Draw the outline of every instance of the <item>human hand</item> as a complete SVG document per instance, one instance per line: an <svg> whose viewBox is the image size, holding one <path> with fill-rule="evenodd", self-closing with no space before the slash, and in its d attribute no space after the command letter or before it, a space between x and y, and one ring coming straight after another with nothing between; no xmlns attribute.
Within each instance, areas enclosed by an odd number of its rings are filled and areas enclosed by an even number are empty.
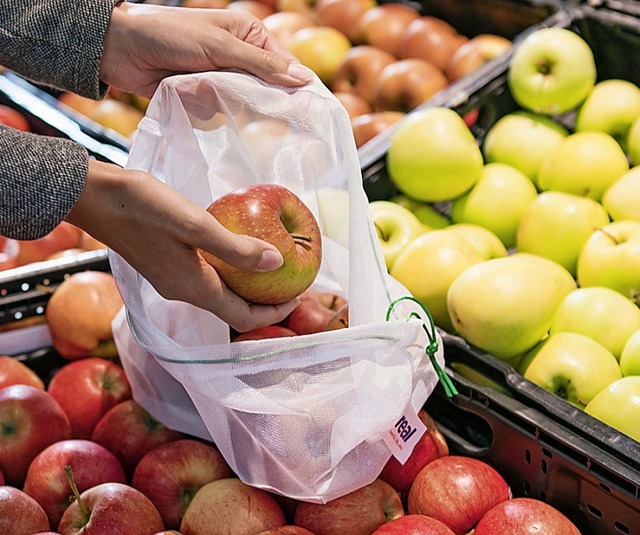
<svg viewBox="0 0 640 535"><path fill-rule="evenodd" d="M228 230L205 210L191 202L151 175L141 171L125 170L111 164L90 160L87 184L66 220L78 226L120 254L165 298L187 302L212 312L239 332L279 322L287 316L300 302L296 299L280 305L261 305L248 303L227 288L214 270L198 253L198 249L206 250L233 265L254 271L267 271L278 268L282 263L282 257L275 247L256 238L238 235Z"/></svg>
<svg viewBox="0 0 640 535"><path fill-rule="evenodd" d="M303 85L311 80L311 73L301 65L297 59L267 31L261 21L252 15L237 10L213 9L196 9L148 5L134 5L124 2L115 7L105 36L104 47L100 68L100 79L106 83L135 94L151 97L161 80L169 75L208 71L227 68L249 72L270 83L292 87Z"/></svg>

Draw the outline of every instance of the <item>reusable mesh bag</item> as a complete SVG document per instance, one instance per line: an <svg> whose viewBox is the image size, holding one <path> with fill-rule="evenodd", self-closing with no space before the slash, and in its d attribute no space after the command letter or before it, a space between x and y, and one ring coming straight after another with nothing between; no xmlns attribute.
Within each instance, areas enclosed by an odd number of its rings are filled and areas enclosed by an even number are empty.
<svg viewBox="0 0 640 535"><path fill-rule="evenodd" d="M253 184L271 182L286 186L303 199L316 216L322 229L323 253L321 270L312 288L336 293L348 298L350 328L295 337L230 343L229 326L211 313L185 303L166 300L120 256L110 250L111 266L126 307L113 323L114 337L136 400L160 421L175 429L213 440L235 473L248 484L304 501L326 502L368 484L376 478L391 455L388 434L407 410L415 416L439 380L425 348L440 339L428 339L422 320L415 318L415 306L408 301L393 302L409 292L387 274L375 229L371 221L348 116L336 99L317 78L305 87L293 89L270 85L248 74L228 71L176 76L165 80L153 97L134 141L127 167L148 171L203 208L224 193ZM434 357L443 365L441 343Z"/></svg>

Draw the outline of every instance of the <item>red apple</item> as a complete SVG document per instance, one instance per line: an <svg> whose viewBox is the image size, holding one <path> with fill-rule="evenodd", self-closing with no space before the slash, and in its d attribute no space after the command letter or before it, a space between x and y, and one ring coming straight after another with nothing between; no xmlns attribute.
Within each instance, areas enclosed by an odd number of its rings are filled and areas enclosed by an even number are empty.
<svg viewBox="0 0 640 535"><path fill-rule="evenodd" d="M164 530L155 534L153 535L181 535L178 531L172 530Z"/></svg>
<svg viewBox="0 0 640 535"><path fill-rule="evenodd" d="M328 331L346 328L349 326L349 305L345 304L337 310L333 316L327 324L326 330Z"/></svg>
<svg viewBox="0 0 640 535"><path fill-rule="evenodd" d="M0 486L4 485L5 483L4 475L3 474L1 470L0 471Z"/></svg>
<svg viewBox="0 0 640 535"><path fill-rule="evenodd" d="M274 8L266 3L255 0L234 0L227 5L226 9L247 11L256 17L261 20L275 12Z"/></svg>
<svg viewBox="0 0 640 535"><path fill-rule="evenodd" d="M0 271L11 269L19 266L18 258L19 252L19 243L17 240L9 239L5 237L0 237Z"/></svg>
<svg viewBox="0 0 640 535"><path fill-rule="evenodd" d="M466 535L492 507L511 498L511 492L507 483L495 469L486 463L473 458L449 455L436 459L425 466L418 474L409 491L407 508L410 514L422 514L436 518L445 524L457 535Z"/></svg>
<svg viewBox="0 0 640 535"><path fill-rule="evenodd" d="M233 476L231 470L219 451L212 445L190 439L182 439L158 446L147 452L140 460L133 473L132 485L150 498L160 513L167 528L176 529L180 527L181 520L197 492L209 482Z"/></svg>
<svg viewBox="0 0 640 535"><path fill-rule="evenodd" d="M308 13L293 11L282 11L271 14L263 19L263 24L285 47L294 33L299 30L317 25L317 22Z"/></svg>
<svg viewBox="0 0 640 535"><path fill-rule="evenodd" d="M409 112L430 99L439 91L445 88L448 84L448 80L441 70L426 60L414 58L410 58L397 61L384 68L380 74L374 92L374 108L378 111L394 111Z"/></svg>
<svg viewBox="0 0 640 535"><path fill-rule="evenodd" d="M473 535L528 535L534 533L538 533L546 535L580 535L580 531L566 516L553 507L541 501L528 498L515 498L496 505L484 515L476 527Z"/></svg>
<svg viewBox="0 0 640 535"><path fill-rule="evenodd" d="M45 260L54 253L63 250L77 247L81 234L81 229L69 223L63 221L56 226L52 231L40 238L33 240L18 240L19 248L17 260L19 265L25 265L34 262Z"/></svg>
<svg viewBox="0 0 640 535"><path fill-rule="evenodd" d="M58 527L58 531L63 535L144 535L151 535L164 529L161 517L157 510L150 500L139 491L125 484L113 482L100 484L89 489L80 494L80 499L71 503L65 511Z"/></svg>
<svg viewBox="0 0 640 535"><path fill-rule="evenodd" d="M17 488L9 486L0 486L0 532L4 535L32 535L37 532L42 532L50 530L49 522L43 509L35 500L25 493Z"/></svg>
<svg viewBox="0 0 640 535"><path fill-rule="evenodd" d="M29 385L44 390L44 383L40 377L30 368L16 358L9 356L0 356L0 388L12 385L19 384Z"/></svg>
<svg viewBox="0 0 640 535"><path fill-rule="evenodd" d="M391 486L380 479L376 479L370 484L324 504L301 502L295 510L295 524L304 527L314 533L325 535L369 535L375 530L384 524L404 515L404 511L399 494Z"/></svg>
<svg viewBox="0 0 640 535"><path fill-rule="evenodd" d="M248 485L236 478L225 478L210 482L198 491L187 509L181 522L180 531L183 535L254 535L260 532L285 525L284 514L274 497L265 491Z"/></svg>
<svg viewBox="0 0 640 535"><path fill-rule="evenodd" d="M379 477L394 487L405 500L413 482L422 468L436 459L449 454L447 442L433 418L423 409L419 411L418 415L427 428L427 430L417 443L405 464L401 464L395 457L391 457L383 469Z"/></svg>
<svg viewBox="0 0 640 535"><path fill-rule="evenodd" d="M91 440L103 446L115 455L121 463L127 475L132 475L134 468L145 454L153 448L186 437L181 433L167 427L152 416L140 405L133 399L127 399L114 406L103 415L93 429Z"/></svg>
<svg viewBox="0 0 640 535"><path fill-rule="evenodd" d="M316 0L276 0L276 12L286 11L290 11L301 12L309 15L315 18L315 10Z"/></svg>
<svg viewBox="0 0 640 535"><path fill-rule="evenodd" d="M131 389L123 368L115 362L98 358L86 358L66 364L56 372L49 383L47 391L59 404L68 416L71 423L73 438L90 438L95 426L107 411L119 403L131 397Z"/></svg>
<svg viewBox="0 0 640 535"><path fill-rule="evenodd" d="M510 40L501 36L492 34L481 34L472 38L468 41L460 46L452 56L445 70L448 80L452 82L470 73L488 61L502 54L512 45Z"/></svg>
<svg viewBox="0 0 640 535"><path fill-rule="evenodd" d="M317 0L315 7L316 14L319 24L333 27L341 31L349 38L352 43L361 43L364 38L360 22L363 15L366 11L376 5L376 0Z"/></svg>
<svg viewBox="0 0 640 535"><path fill-rule="evenodd" d="M360 28L365 43L382 49L398 57L401 44L410 22L416 19L420 16L419 12L415 9L404 4L388 3L378 5L366 11L362 16L360 20Z"/></svg>
<svg viewBox="0 0 640 535"><path fill-rule="evenodd" d="M108 357L116 357L116 351L112 335L111 322L122 307L123 303L112 275L104 272L90 270L71 274L57 287L47 303L45 315L54 347L62 357L71 360L87 356Z"/></svg>
<svg viewBox="0 0 640 535"><path fill-rule="evenodd" d="M372 535L455 535L445 524L434 518L423 515L408 514L385 524L373 532Z"/></svg>
<svg viewBox="0 0 640 535"><path fill-rule="evenodd" d="M310 334L321 332L328 330L328 325L338 310L347 304L346 299L341 296L331 292L320 291L312 289L308 289L299 296L301 301L300 305L290 313L284 321L284 326L301 335Z"/></svg>
<svg viewBox="0 0 640 535"><path fill-rule="evenodd" d="M31 132L31 127L26 117L22 113L15 109L5 105L0 105L0 124L20 130L28 132Z"/></svg>
<svg viewBox="0 0 640 535"><path fill-rule="evenodd" d="M351 119L351 125L356 145L359 148L404 117L406 113L399 111L384 111L382 112L374 112L362 115L355 118Z"/></svg>
<svg viewBox="0 0 640 535"><path fill-rule="evenodd" d="M50 525L57 527L64 512L74 497L65 472L65 466L71 466L74 476L74 480L80 493L101 483L112 482L126 483L126 477L122 466L116 457L104 447L89 440L76 440L72 439L57 442L47 447L34 458L29 467L24 484L23 490L38 502L46 512Z"/></svg>
<svg viewBox="0 0 640 535"><path fill-rule="evenodd" d="M296 336L297 333L288 328L277 325L268 325L270 326L258 327L240 334L234 337L232 341L236 342L252 340L258 340L283 337Z"/></svg>
<svg viewBox="0 0 640 535"><path fill-rule="evenodd" d="M334 93L335 98L340 102L347 112L350 119L373 111L371 105L361 96L355 93L338 91Z"/></svg>
<svg viewBox="0 0 640 535"><path fill-rule="evenodd" d="M280 527L264 531L259 533L258 535L316 535L308 530L298 526L286 525Z"/></svg>
<svg viewBox="0 0 640 535"><path fill-rule="evenodd" d="M274 271L257 273L235 267L202 250L202 256L215 268L222 279L231 290L249 302L267 304L277 304L286 302L298 296L313 283L319 271L322 258L322 248L320 230L314 215L298 196L285 187L271 183L263 183L230 192L214 201L206 210L222 224L233 232L262 239L274 245L282 253L284 264Z"/></svg>
<svg viewBox="0 0 640 535"><path fill-rule="evenodd" d="M395 56L377 47L368 45L358 45L349 49L335 73L332 80L331 89L334 93L343 92L352 92L362 97L370 104L374 103L376 84L383 69L396 61Z"/></svg>
<svg viewBox="0 0 640 535"><path fill-rule="evenodd" d="M71 427L69 419L53 397L45 391L29 385L13 385L0 389L0 450L0 466L7 484L21 487L31 461L45 448L55 442L71 438Z"/></svg>

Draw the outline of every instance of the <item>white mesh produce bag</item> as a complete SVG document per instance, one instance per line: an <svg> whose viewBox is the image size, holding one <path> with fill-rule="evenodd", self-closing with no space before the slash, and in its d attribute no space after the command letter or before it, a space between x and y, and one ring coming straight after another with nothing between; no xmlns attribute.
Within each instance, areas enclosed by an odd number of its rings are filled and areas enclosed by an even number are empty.
<svg viewBox="0 0 640 535"><path fill-rule="evenodd" d="M358 158L347 113L318 79L303 88L291 89L269 85L250 75L234 72L213 72L165 79L153 97L134 141L127 167L148 171L203 208L222 194L254 183L273 182L287 187L304 200L318 218L323 236L322 266L313 288L335 292L349 299L350 328L296 337L229 343L229 327L214 315L191 305L162 298L132 267L111 250L109 260L127 309L113 322L114 336L137 401L162 422L175 429L213 440L237 475L248 484L305 501L325 502L368 484L376 478L390 456L389 435L406 411L416 415L439 380L425 349L430 342L421 320L409 317L416 307L406 300L391 306L393 300L409 293L387 273L363 188ZM435 357L443 364L441 343Z"/></svg>

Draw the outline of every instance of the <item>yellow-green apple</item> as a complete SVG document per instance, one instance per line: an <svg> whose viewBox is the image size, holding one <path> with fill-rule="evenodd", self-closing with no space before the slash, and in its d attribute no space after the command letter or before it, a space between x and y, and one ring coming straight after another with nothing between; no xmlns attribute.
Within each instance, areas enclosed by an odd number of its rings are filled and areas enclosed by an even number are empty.
<svg viewBox="0 0 640 535"><path fill-rule="evenodd" d="M402 193L416 200L431 202L450 200L465 193L481 178L483 165L482 155L473 135L460 116L452 110L444 107L427 107L410 114L399 124L391 137L387 157L388 172L391 180Z"/></svg>
<svg viewBox="0 0 640 535"><path fill-rule="evenodd" d="M111 322L122 307L123 303L113 276L105 272L90 270L71 274L57 287L47 303L45 315L54 348L64 358L70 360L88 356L116 357L116 351L111 328Z"/></svg>
<svg viewBox="0 0 640 535"><path fill-rule="evenodd" d="M633 220L640 221L640 214L637 208L640 204L640 167L636 166L631 169L611 184L607 190L603 194L601 202L608 212L613 221L622 220Z"/></svg>
<svg viewBox="0 0 640 535"><path fill-rule="evenodd" d="M425 227L410 210L391 201L377 200L369 203L369 211L380 242L387 269L390 271L396 259L402 250L414 239L425 232Z"/></svg>
<svg viewBox="0 0 640 535"><path fill-rule="evenodd" d="M286 302L299 295L313 283L319 271L322 258L322 247L319 226L314 215L298 196L285 187L271 183L264 183L229 192L213 201L206 210L228 229L235 233L255 237L271 243L278 249L283 258L283 265L278 269L268 272L253 272L232 266L207 252L201 251L203 258L213 266L227 286L234 292L249 302L267 304L276 304Z"/></svg>
<svg viewBox="0 0 640 535"><path fill-rule="evenodd" d="M50 525L57 527L65 510L73 500L74 496L65 472L65 467L70 466L73 471L75 483L80 493L101 483L113 482L126 483L127 479L121 464L114 454L102 446L90 440L81 440L71 439L59 441L47 447L32 460L26 475L23 490L38 502L46 512Z"/></svg>
<svg viewBox="0 0 640 535"><path fill-rule="evenodd" d="M623 376L640 375L640 330L638 330L629 337L621 353L619 361L621 371Z"/></svg>
<svg viewBox="0 0 640 535"><path fill-rule="evenodd" d="M248 331L239 334L231 339L234 342L238 342L252 340L259 340L271 338L276 338L294 336L298 334L290 329L279 325L268 325L261 327L257 327Z"/></svg>
<svg viewBox="0 0 640 535"><path fill-rule="evenodd" d="M409 492L407 508L409 514L421 514L435 518L445 524L457 535L464 535L474 528L478 521L495 505L511 498L511 491L506 481L492 466L475 458L450 455L439 458L426 465L418 474Z"/></svg>
<svg viewBox="0 0 640 535"><path fill-rule="evenodd" d="M376 479L371 483L340 497L323 504L304 502L300 502L295 511L294 523L305 528L314 533L320 533L326 535L342 535L346 533L354 535L369 535L377 528L394 519L404 515L403 506L399 495L393 487L380 479Z"/></svg>
<svg viewBox="0 0 640 535"><path fill-rule="evenodd" d="M348 38L340 31L328 26L317 25L298 30L291 36L286 47L306 66L312 70L326 85L330 86L334 75L345 57L347 52L352 46Z"/></svg>
<svg viewBox="0 0 640 535"><path fill-rule="evenodd" d="M254 535L262 531L282 526L286 524L283 512L280 506L273 496L267 492L258 488L247 485L237 478L222 478L208 483L199 489L183 516L179 532L185 535L224 535L230 533L241 535Z"/></svg>
<svg viewBox="0 0 640 535"><path fill-rule="evenodd" d="M559 510L543 501L526 497L518 497L505 501L495 506L487 512L475 528L474 535L527 535L537 532L547 535L581 535L576 526Z"/></svg>
<svg viewBox="0 0 640 535"><path fill-rule="evenodd" d="M496 235L507 248L514 246L516 241L516 232L526 208L537 197L538 193L534 184L526 175L511 165L496 162L487 164L483 167L482 176L470 191L453 200L451 207L451 218L454 223L466 223L479 225L486 228Z"/></svg>
<svg viewBox="0 0 640 535"><path fill-rule="evenodd" d="M487 33L476 35L463 44L454 52L445 68L445 73L449 81L453 82L464 76L469 74L487 62L503 54L511 45L511 41L503 36Z"/></svg>
<svg viewBox="0 0 640 535"><path fill-rule="evenodd" d="M578 111L575 124L575 131L599 131L609 134L620 143L622 148L626 151L626 142L629 130L632 124L640 115L640 88L635 84L629 81L620 79L609 79L597 83L592 90Z"/></svg>
<svg viewBox="0 0 640 535"><path fill-rule="evenodd" d="M585 412L635 440L640 442L640 376L630 376L616 380L600 391L585 408Z"/></svg>
<svg viewBox="0 0 640 535"><path fill-rule="evenodd" d="M58 530L62 535L74 535L80 533L84 535L116 535L125 533L129 535L151 535L164 529L160 514L150 500L139 491L126 484L114 482L109 482L97 485L81 493L66 509L61 519Z"/></svg>
<svg viewBox="0 0 640 535"><path fill-rule="evenodd" d="M627 158L620 146L610 135L602 132L593 132L589 131L571 134L562 140L554 149L544 161L540 169L537 180L538 185L541 190L555 190L589 197L599 202L603 194L612 184L629 170L629 166Z"/></svg>
<svg viewBox="0 0 640 535"><path fill-rule="evenodd" d="M467 37L459 34L450 24L441 19L431 16L421 16L411 21L407 27L397 53L399 58L419 58L432 64L443 73L449 64L453 56L460 47L469 41Z"/></svg>
<svg viewBox="0 0 640 535"><path fill-rule="evenodd" d="M425 515L417 514L408 514L391 521L385 524L373 532L371 535L456 535L445 524L434 518Z"/></svg>
<svg viewBox="0 0 640 535"><path fill-rule="evenodd" d="M310 15L315 17L315 5L317 2L317 0L276 0L276 12L287 11L302 12Z"/></svg>
<svg viewBox="0 0 640 535"><path fill-rule="evenodd" d="M315 208L311 210L316 214L316 217L320 224L323 236L329 238L345 247L349 247L349 225L347 224L349 211L349 195L347 190L338 188L328 187L321 187L315 190L315 198L311 195L303 198L308 206Z"/></svg>
<svg viewBox="0 0 640 535"><path fill-rule="evenodd" d="M395 111L383 111L381 112L374 112L362 115L355 118L351 119L351 125L357 149L361 147L366 143L391 126L396 123L405 116L405 112Z"/></svg>
<svg viewBox="0 0 640 535"><path fill-rule="evenodd" d="M213 445L191 439L183 439L163 444L149 450L140 460L135 468L132 479L132 485L148 497L154 504L160 513L166 528L178 529L185 512L200 489L210 482L232 476L230 468L218 450Z"/></svg>
<svg viewBox="0 0 640 535"><path fill-rule="evenodd" d="M445 438L434 419L423 409L417 414L428 429L418 441L406 462L402 465L393 455L388 461L380 474L379 478L392 486L400 495L402 499L406 500L410 488L417 475L423 467L436 459L449 454L448 445Z"/></svg>
<svg viewBox="0 0 640 535"><path fill-rule="evenodd" d="M234 0L225 7L233 11L237 10L246 11L250 13L260 20L262 20L275 12L275 8L269 4L256 0Z"/></svg>
<svg viewBox="0 0 640 535"><path fill-rule="evenodd" d="M313 533L306 529L302 527L293 525L287 525L264 531L257 535L314 535Z"/></svg>
<svg viewBox="0 0 640 535"><path fill-rule="evenodd" d="M591 198L558 191L544 191L529 203L522 215L516 234L516 246L519 251L533 253L554 260L559 263L575 276L578 257L584 245L596 229L606 226L610 221L607 212L601 204Z"/></svg>
<svg viewBox="0 0 640 535"><path fill-rule="evenodd" d="M446 87L448 82L442 71L428 61L418 58L406 58L387 65L380 73L374 89L374 99L373 106L378 111L396 111L409 112L431 99L435 94Z"/></svg>
<svg viewBox="0 0 640 535"><path fill-rule="evenodd" d="M580 408L584 408L598 392L614 381L622 377L618 362L614 355L602 345L591 338L582 334L571 332L561 332L551 335L543 342L526 369L524 377L541 387Z"/></svg>
<svg viewBox="0 0 640 535"><path fill-rule="evenodd" d="M304 292L299 296L301 303L284 319L283 326L300 335L311 334L330 330L328 326L330 321L334 318L335 314L347 304L347 300L344 297L329 291L321 291L310 288Z"/></svg>
<svg viewBox="0 0 640 535"><path fill-rule="evenodd" d="M468 239L457 233L451 233L443 229L428 232L412 240L403 250L397 258L390 273L397 280L407 288L412 295L423 303L429 310L436 324L445 330L453 331L453 326L447 307L447 294L452 283L471 266L485 260L484 256Z"/></svg>
<svg viewBox="0 0 640 535"><path fill-rule="evenodd" d="M414 8L404 4L394 3L383 3L369 9L362 15L360 22L360 29L365 43L382 49L398 57L401 44L409 24L413 20L420 16L419 12Z"/></svg>
<svg viewBox="0 0 640 535"><path fill-rule="evenodd" d="M489 128L483 142L483 153L487 163L499 162L510 165L522 172L532 180L537 185L538 174L541 166L555 147L568 135L568 130L559 123L546 116L522 110L518 110L503 116Z"/></svg>
<svg viewBox="0 0 640 535"><path fill-rule="evenodd" d="M353 92L363 97L369 104L373 105L375 96L375 88L380 74L385 67L395 62L397 58L385 50L369 45L357 45L348 50L332 78L331 89L334 93L339 92Z"/></svg>
<svg viewBox="0 0 640 535"><path fill-rule="evenodd" d="M91 435L91 440L107 449L115 455L122 465L128 477L132 475L134 469L144 454L155 447L185 437L182 433L169 428L152 416L138 403L132 398L121 402L111 408L103 415L95 426Z"/></svg>
<svg viewBox="0 0 640 535"><path fill-rule="evenodd" d="M495 233L483 226L471 223L455 223L442 229L447 232L452 232L460 234L468 240L481 254L485 259L496 258L507 256L507 251L503 243Z"/></svg>
<svg viewBox="0 0 640 535"><path fill-rule="evenodd" d="M364 42L364 36L360 22L363 15L367 10L377 5L376 0L317 0L315 7L316 16L319 24L336 28L345 34L353 44Z"/></svg>
<svg viewBox="0 0 640 535"><path fill-rule="evenodd" d="M27 494L21 490L10 485L0 486L0 533L8 535L32 535L39 532L49 532L50 525L45 512L39 504Z"/></svg>
<svg viewBox="0 0 640 535"><path fill-rule="evenodd" d="M356 93L344 91L338 91L333 93L334 96L346 110L350 119L366 113L371 113L373 110L370 104L362 97Z"/></svg>
<svg viewBox="0 0 640 535"><path fill-rule="evenodd" d="M419 220L427 227L430 229L440 229L446 227L451 224L450 220L433 206L432 204L415 200L401 194L397 194L390 198L391 201L407 208L414 213Z"/></svg>
<svg viewBox="0 0 640 535"><path fill-rule="evenodd" d="M0 356L0 388L17 384L29 385L44 390L45 388L44 383L40 377L30 368L21 361L14 357L8 356Z"/></svg>
<svg viewBox="0 0 640 535"><path fill-rule="evenodd" d="M551 335L562 332L575 332L590 337L605 347L619 360L626 343L633 333L640 329L640 308L629 299L618 292L609 288L593 286L578 288L567 295L557 308L550 331Z"/></svg>
<svg viewBox="0 0 640 535"><path fill-rule="evenodd" d="M68 417L71 424L73 438L89 439L95 426L105 413L120 402L132 397L131 388L123 368L115 362L99 358L84 358L64 365L55 373L48 385L47 391L51 397L55 399Z"/></svg>
<svg viewBox="0 0 640 535"><path fill-rule="evenodd" d="M447 305L453 327L457 333L470 343L502 359L507 360L528 351L548 334L555 309L568 293L576 288L575 280L562 266L548 259L524 253L517 253L506 257L490 259L467 268L451 282L447 297Z"/></svg>
<svg viewBox="0 0 640 535"><path fill-rule="evenodd" d="M640 164L640 118L637 118L632 124L629 130L627 137L625 146L631 165L635 166Z"/></svg>
<svg viewBox="0 0 640 535"><path fill-rule="evenodd" d="M614 289L638 304L640 295L640 221L632 221L623 220L610 223L594 231L583 247L578 258L577 276L581 286L604 286Z"/></svg>
<svg viewBox="0 0 640 535"><path fill-rule="evenodd" d="M49 233L42 237L34 240L18 240L18 250L17 261L19 265L25 265L34 262L46 260L53 254L60 251L77 247L79 242L82 231L77 227L69 223L63 221L57 225Z"/></svg>
<svg viewBox="0 0 640 535"><path fill-rule="evenodd" d="M558 27L550 27L531 32L516 44L510 62L508 73L508 86L515 101L525 109L550 115L569 111L582 103L594 87L596 80L596 68L593 53L588 43L577 34L567 29Z"/></svg>
<svg viewBox="0 0 640 535"><path fill-rule="evenodd" d="M297 31L301 29L318 25L316 21L309 13L293 11L280 11L267 16L262 21L265 27L286 47L292 35Z"/></svg>

